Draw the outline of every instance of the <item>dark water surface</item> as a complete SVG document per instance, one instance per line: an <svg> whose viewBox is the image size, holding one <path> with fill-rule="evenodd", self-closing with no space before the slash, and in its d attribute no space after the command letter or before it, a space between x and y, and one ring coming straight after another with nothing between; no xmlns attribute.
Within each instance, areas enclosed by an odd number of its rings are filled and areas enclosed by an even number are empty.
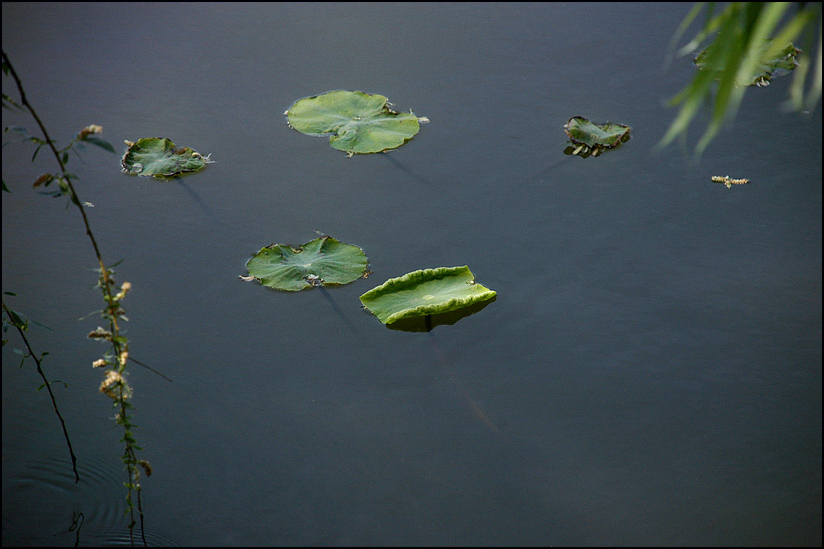
<svg viewBox="0 0 824 549"><path fill-rule="evenodd" d="M806 116L782 112L790 78L748 92L738 119L695 164L676 146L652 151L676 112L663 106L694 74L687 58L663 70L664 50L690 4L255 4L3 3L3 44L51 135L63 143L87 124L99 124L120 153L123 140L162 135L215 159L204 172L171 183L122 175L118 156L95 149L69 164L105 257L134 288L126 300L131 355L175 379L172 383L132 364L136 436L155 473L143 482L146 537L152 545L821 545L821 387L822 383L821 108ZM32 191L30 183L54 164L44 152L31 164L32 147L14 143L3 147L3 179L14 193L2 195L3 290L17 292L8 305L53 328L29 331L50 377L68 383L54 387L79 460L81 482L75 486L61 430L31 363L18 370L17 335L3 349L3 545L90 545L127 543L120 437L109 401L97 391L102 374L90 366L105 348L85 337L100 321L76 319L100 307L92 252L76 210ZM414 139L391 154L347 158L324 141L289 130L282 114L297 99L334 89L362 90L387 96L397 108L431 119ZM469 264L479 282L498 292L497 301L473 316L425 334L389 330L360 308L359 295L388 279L416 269ZM250 255L272 242L302 244L318 230L365 249L374 275L328 292L336 307L318 291L284 294L238 280ZM573 115L632 125L632 141L600 158L565 157L562 125ZM752 183L730 189L709 180L714 174L748 178ZM27 116L3 111L4 125L36 126ZM3 78L3 92L17 97L11 79ZM69 530L79 512L85 520L79 532Z"/></svg>

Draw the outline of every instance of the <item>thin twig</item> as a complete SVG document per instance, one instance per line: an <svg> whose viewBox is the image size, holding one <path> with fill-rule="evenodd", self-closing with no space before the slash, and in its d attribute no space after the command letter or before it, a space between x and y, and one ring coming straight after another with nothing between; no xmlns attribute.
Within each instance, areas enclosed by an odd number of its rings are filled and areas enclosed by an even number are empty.
<svg viewBox="0 0 824 549"><path fill-rule="evenodd" d="M27 108L37 123L50 149L53 153L60 167L62 175L66 173L66 169L61 157L40 118L32 106L28 101L21 80L17 74L6 53L3 51L3 58L17 86L21 99L21 104ZM78 207L86 229L86 233L90 239L93 247L105 281L110 286L111 282L100 251L91 229L88 218L71 181L71 179L64 176L63 179L71 192L71 200ZM112 318L112 321L117 328L116 318Z"/></svg>
<svg viewBox="0 0 824 549"><path fill-rule="evenodd" d="M151 367L146 364L139 361L129 356L129 360L149 370L170 382L173 382L173 380Z"/></svg>
<svg viewBox="0 0 824 549"><path fill-rule="evenodd" d="M11 324L15 326L26 346L30 355L36 363L37 371L43 379L46 388L51 398L54 410L60 421L70 454L72 463L72 468L75 475L75 482L79 483L79 476L76 465L77 459L75 455L70 441L65 422L58 408L57 403L49 382L44 373L41 366L41 361L33 350L24 332L14 319L7 305L3 301L2 308L9 318Z"/></svg>

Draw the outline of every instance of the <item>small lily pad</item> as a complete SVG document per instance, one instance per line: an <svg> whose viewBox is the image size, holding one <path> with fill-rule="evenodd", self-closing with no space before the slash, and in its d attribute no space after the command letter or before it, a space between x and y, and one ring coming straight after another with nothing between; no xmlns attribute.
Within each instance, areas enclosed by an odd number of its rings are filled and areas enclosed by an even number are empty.
<svg viewBox="0 0 824 549"><path fill-rule="evenodd" d="M262 285L285 291L298 291L317 286L348 284L364 276L367 270L368 260L362 249L356 246L343 243L329 236L325 235L296 248L288 245L272 244L263 248L246 262L249 275L260 281Z"/></svg>
<svg viewBox="0 0 824 549"><path fill-rule="evenodd" d="M609 123L601 124L596 124L580 116L574 116L563 127L567 135L578 151L572 154L578 154L598 149L608 149L613 148L629 140L631 127L625 125Z"/></svg>
<svg viewBox="0 0 824 549"><path fill-rule="evenodd" d="M360 299L364 306L384 324L388 325L404 319L457 311L491 299L497 296L495 292L475 282L475 277L467 266L445 267L415 271L400 277L390 279L381 285L363 294Z"/></svg>
<svg viewBox="0 0 824 549"><path fill-rule="evenodd" d="M206 158L189 147L178 147L170 140L166 138L155 137L153 138L141 138L136 142L126 141L128 148L121 161L123 172L131 175L150 176L161 178L167 178L198 171L204 168L208 164L212 162L207 154Z"/></svg>
<svg viewBox="0 0 824 549"><path fill-rule="evenodd" d="M349 153L349 155L381 152L399 147L419 132L419 119L412 113L399 113L391 110L387 98L377 94L369 94L358 91L337 90L299 100L285 112L288 125L301 133L317 136L330 135L330 144L333 148Z"/></svg>

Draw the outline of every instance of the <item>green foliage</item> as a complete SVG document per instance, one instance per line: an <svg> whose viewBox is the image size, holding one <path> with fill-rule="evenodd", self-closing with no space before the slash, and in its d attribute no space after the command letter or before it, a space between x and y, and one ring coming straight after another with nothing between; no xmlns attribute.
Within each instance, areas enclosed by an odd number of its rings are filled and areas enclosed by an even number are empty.
<svg viewBox="0 0 824 549"><path fill-rule="evenodd" d="M818 25L818 42L815 62L811 61L809 53L800 54L791 89L789 105L796 110L812 110L821 98L822 65L821 48L821 3L801 3L793 16L787 16L787 10L794 4L785 2L734 2L725 6L720 14L713 16L714 3L709 3L704 25L692 40L676 52L679 57L693 53L709 42L700 56L697 64L706 70L698 70L692 81L668 103L672 106L680 105L678 114L659 144L662 148L677 138L685 139L688 128L704 103L710 102L712 106L711 118L708 126L696 147L696 154L700 155L717 135L725 122L734 119L748 86L770 80L758 77L760 72L778 58L778 68L788 68L786 56L793 52L793 64L796 48L791 44L803 35L805 40L803 49L809 52L812 46L814 29ZM674 46L704 9L706 3L701 2L694 5L677 30L673 38ZM809 89L805 91L805 83L811 65L815 67Z"/></svg>
<svg viewBox="0 0 824 549"><path fill-rule="evenodd" d="M761 59L753 75L736 75L740 76L747 76L747 80L736 82L736 86L757 86L762 87L768 85L770 80L780 71L793 71L798 65L797 58L802 52L791 43L787 45L772 58L766 58L765 53L772 45L772 41L765 41L762 46L762 52L758 55ZM717 61L719 56L713 54L713 46L709 46L695 57L695 63L700 70L710 70L719 75L723 74L724 67L714 66L710 64L712 60Z"/></svg>
<svg viewBox="0 0 824 549"><path fill-rule="evenodd" d="M286 112L288 125L301 133L312 135L330 135L330 144L333 148L346 152L351 156L355 154L375 153L399 147L419 132L419 119L412 113L399 113L391 110L387 98L377 94L368 94L358 91L337 90L299 100Z"/></svg>

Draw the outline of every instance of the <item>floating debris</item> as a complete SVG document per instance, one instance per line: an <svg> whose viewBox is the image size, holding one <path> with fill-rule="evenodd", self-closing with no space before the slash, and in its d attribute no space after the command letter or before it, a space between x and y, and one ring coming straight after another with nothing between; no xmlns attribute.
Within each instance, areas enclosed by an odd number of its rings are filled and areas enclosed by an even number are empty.
<svg viewBox="0 0 824 549"><path fill-rule="evenodd" d="M733 179L728 176L712 176L712 181L717 183L721 183L725 184L727 188L731 188L733 184L739 185L744 184L748 184L750 180L746 179Z"/></svg>

